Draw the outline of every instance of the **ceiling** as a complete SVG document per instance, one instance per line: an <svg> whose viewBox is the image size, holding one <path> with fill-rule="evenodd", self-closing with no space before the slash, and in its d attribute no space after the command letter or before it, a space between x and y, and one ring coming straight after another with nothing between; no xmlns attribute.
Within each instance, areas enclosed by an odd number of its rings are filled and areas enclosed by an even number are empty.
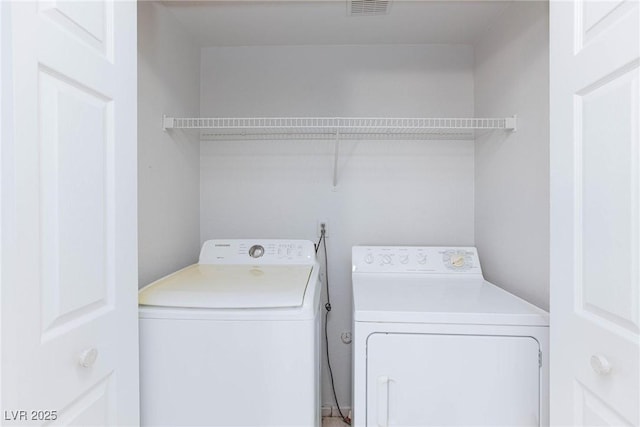
<svg viewBox="0 0 640 427"><path fill-rule="evenodd" d="M201 46L317 45L376 44L424 44L431 43L472 44L491 24L507 5L509 1L434 1L420 0L406 1L392 0L387 14L379 16L349 16L347 0L297 1L236 1L168 1L163 3L194 37Z"/></svg>

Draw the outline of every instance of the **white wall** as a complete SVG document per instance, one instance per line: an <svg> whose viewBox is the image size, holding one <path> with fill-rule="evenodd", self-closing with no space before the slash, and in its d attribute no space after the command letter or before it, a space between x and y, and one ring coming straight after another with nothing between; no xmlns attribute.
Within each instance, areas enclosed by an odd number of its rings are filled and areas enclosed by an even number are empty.
<svg viewBox="0 0 640 427"><path fill-rule="evenodd" d="M139 285L143 286L164 275L197 261L199 247L199 135L195 133L178 132L164 133L161 128L162 114L181 116L197 116L199 112L200 88L200 49L170 13L160 3L138 2L138 71L139 75L138 90L139 104L138 121L139 245Z"/></svg>
<svg viewBox="0 0 640 427"><path fill-rule="evenodd" d="M475 165L475 239L486 278L519 296L545 309L549 308L549 114L548 3L541 1L511 3L475 48L475 114L480 117L504 116L518 114L518 131L507 136L501 132L485 134L477 138Z"/></svg>
<svg viewBox="0 0 640 427"><path fill-rule="evenodd" d="M298 238L316 240L317 219L329 220L329 274L333 307L330 317L330 344L337 391L342 405L351 406L351 370L350 347L340 342L340 331L351 330L351 247L356 244L431 245L473 245L474 147L472 142L430 141L373 141L345 142L342 150L337 189L332 188L333 143L324 141L237 141L233 142L203 142L201 146L201 241L212 238ZM473 115L473 52L470 46L425 45L421 46L339 46L208 48L202 50L201 111L202 116L379 116L436 117ZM323 404L334 406L324 363Z"/></svg>

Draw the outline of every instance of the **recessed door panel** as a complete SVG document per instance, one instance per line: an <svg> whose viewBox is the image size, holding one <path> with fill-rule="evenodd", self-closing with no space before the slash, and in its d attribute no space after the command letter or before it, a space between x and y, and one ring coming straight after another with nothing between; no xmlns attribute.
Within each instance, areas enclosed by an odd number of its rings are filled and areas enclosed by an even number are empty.
<svg viewBox="0 0 640 427"><path fill-rule="evenodd" d="M579 131L576 141L576 158L581 159L576 168L576 176L580 192L577 197L576 224L581 227L577 235L578 263L582 266L576 281L582 290L582 308L637 334L640 325L638 303L639 294L638 227L639 182L638 177L638 122L635 118L640 114L638 94L640 90L637 61L631 66L617 71L577 94L576 123Z"/></svg>
<svg viewBox="0 0 640 427"><path fill-rule="evenodd" d="M102 1L87 1L54 0L50 1L41 1L39 9L43 15L63 28L70 35L85 44L90 46L103 55L110 57L113 35L113 3Z"/></svg>
<svg viewBox="0 0 640 427"><path fill-rule="evenodd" d="M574 386L575 402L575 420L578 425L587 426L632 426L633 424L627 420L614 409L592 392L582 383L576 381Z"/></svg>
<svg viewBox="0 0 640 427"><path fill-rule="evenodd" d="M111 212L107 209L112 199L111 178L113 174L110 144L113 133L109 99L92 91L49 70L41 70L39 75L40 145L41 188L42 272L42 288L43 330L47 331L79 317L87 315L107 305L109 297L113 292L113 279L108 273L112 261Z"/></svg>
<svg viewBox="0 0 640 427"><path fill-rule="evenodd" d="M614 26L617 20L625 14L633 10L635 0L600 1L582 0L575 1L576 6L575 11L576 15L575 20L578 26L577 30L577 39L578 45L576 51L580 50L587 44Z"/></svg>
<svg viewBox="0 0 640 427"><path fill-rule="evenodd" d="M498 426L538 426L540 422L540 380L539 343L530 337L380 333L369 335L367 342L367 393L366 426L426 426L430 425L451 426L485 425Z"/></svg>
<svg viewBox="0 0 640 427"><path fill-rule="evenodd" d="M72 403L59 412L58 418L59 424L73 426L108 426L113 424L113 419L112 414L114 409L113 382L113 373L111 373Z"/></svg>

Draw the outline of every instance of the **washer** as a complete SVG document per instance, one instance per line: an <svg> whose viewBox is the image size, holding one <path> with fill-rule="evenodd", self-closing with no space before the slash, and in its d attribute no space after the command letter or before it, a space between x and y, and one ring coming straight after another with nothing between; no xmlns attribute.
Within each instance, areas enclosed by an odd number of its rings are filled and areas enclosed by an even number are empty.
<svg viewBox="0 0 640 427"><path fill-rule="evenodd" d="M320 426L320 331L318 267L313 242L298 240L209 240L203 244L198 263L163 278L143 288L139 293L141 425L274 426Z"/></svg>
<svg viewBox="0 0 640 427"><path fill-rule="evenodd" d="M352 253L354 340L353 358L354 370L354 385L353 394L355 426L460 426L479 425L502 426L531 426L548 425L548 313L484 280L476 249L471 247L354 247Z"/></svg>

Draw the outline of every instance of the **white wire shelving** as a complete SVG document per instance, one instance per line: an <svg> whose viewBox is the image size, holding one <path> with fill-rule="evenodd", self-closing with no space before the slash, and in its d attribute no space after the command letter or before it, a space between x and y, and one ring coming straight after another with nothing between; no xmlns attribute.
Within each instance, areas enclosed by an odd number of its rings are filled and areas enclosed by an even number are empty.
<svg viewBox="0 0 640 427"><path fill-rule="evenodd" d="M440 139L453 140L474 140L476 130L499 130L516 131L516 117L500 118L354 118L332 117L288 117L256 118L180 118L163 116L163 129L196 129L201 131L201 140L210 140L309 139L334 139L351 140L355 139L416 140Z"/></svg>
<svg viewBox="0 0 640 427"><path fill-rule="evenodd" d="M341 140L473 140L477 130L493 131L491 130L515 131L517 127L517 116L502 118L360 118L326 117L216 118L182 118L163 116L163 127L165 131L173 129L194 129L200 131L201 140L225 141L242 140L335 140L333 178L333 186L337 187L339 150Z"/></svg>

